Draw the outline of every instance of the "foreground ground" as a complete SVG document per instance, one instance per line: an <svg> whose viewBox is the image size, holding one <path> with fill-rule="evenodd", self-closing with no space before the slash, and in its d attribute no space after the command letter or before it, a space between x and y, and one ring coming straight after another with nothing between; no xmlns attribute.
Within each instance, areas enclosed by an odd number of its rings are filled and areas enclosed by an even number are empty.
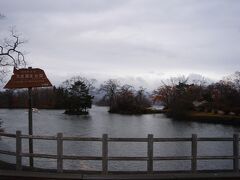
<svg viewBox="0 0 240 180"><path fill-rule="evenodd" d="M135 174L127 175L121 174L107 175L103 175L71 174L61 173L63 174L55 173L31 172L27 172L19 171L20 172L12 171L4 171L0 170L0 179L3 180L28 180L32 179L37 180L41 180L62 179L80 179L103 179L101 180L108 179L123 179L121 180L130 179L159 179L163 180L176 179L182 180L187 179L191 180L191 179L195 180L206 179L239 179L240 177L240 173L230 173L232 172L226 173L195 173L197 174L185 173L153 174Z"/></svg>
<svg viewBox="0 0 240 180"><path fill-rule="evenodd" d="M16 168L14 164L11 164L0 161L0 180L41 180L64 179L71 179L69 180L76 179L104 179L123 179L121 180L132 179L136 180L139 179L162 179L160 180L176 179L183 180L188 179L192 179L196 180L201 179L240 179L240 172L224 171L199 171L195 173L179 171L180 172L154 172L151 174L147 174L143 172L127 174L125 173L119 174L121 173L114 173L106 175L102 175L101 173L88 173L80 172L78 173L74 172L70 173L68 172L60 173L56 173L56 171L46 171L48 170L34 168L31 172L30 168L24 167L24 171L15 171Z"/></svg>

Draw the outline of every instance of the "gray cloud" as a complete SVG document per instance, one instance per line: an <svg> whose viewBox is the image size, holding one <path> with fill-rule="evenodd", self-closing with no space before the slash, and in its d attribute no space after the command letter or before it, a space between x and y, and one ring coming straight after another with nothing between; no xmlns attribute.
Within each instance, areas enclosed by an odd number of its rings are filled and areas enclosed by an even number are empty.
<svg viewBox="0 0 240 180"><path fill-rule="evenodd" d="M149 87L153 87L162 78L184 74L196 73L216 79L240 69L240 24L239 20L240 14L240 1L236 0L180 0L132 0L127 1L117 0L106 0L102 1L96 0L44 0L40 1L24 0L0 0L0 11L8 17L1 21L0 32L1 38L10 25L16 25L19 31L29 40L24 49L29 52L26 57L31 66L44 68L54 82L58 83L68 77L79 74L89 77L103 80L109 78L118 77L129 83L133 83L137 86L142 83Z"/></svg>

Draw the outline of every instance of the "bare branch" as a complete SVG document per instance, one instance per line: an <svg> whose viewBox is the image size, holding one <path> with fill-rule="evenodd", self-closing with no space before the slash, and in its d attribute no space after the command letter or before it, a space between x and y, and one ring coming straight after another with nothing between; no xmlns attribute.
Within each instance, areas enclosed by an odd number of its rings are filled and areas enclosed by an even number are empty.
<svg viewBox="0 0 240 180"><path fill-rule="evenodd" d="M0 53L1 55L3 52L3 47L0 45L1 50Z"/></svg>
<svg viewBox="0 0 240 180"><path fill-rule="evenodd" d="M11 35L12 36L8 39L4 39L3 43L4 44L0 46L0 66L12 66L17 67L26 66L24 55L19 49L20 45L26 42L27 41L22 40L20 34L19 35L13 26L10 31Z"/></svg>

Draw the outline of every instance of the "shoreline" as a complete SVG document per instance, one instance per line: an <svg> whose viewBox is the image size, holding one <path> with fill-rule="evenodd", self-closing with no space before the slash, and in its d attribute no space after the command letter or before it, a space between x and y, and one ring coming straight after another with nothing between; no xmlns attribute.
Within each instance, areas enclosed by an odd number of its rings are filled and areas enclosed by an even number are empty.
<svg viewBox="0 0 240 180"><path fill-rule="evenodd" d="M146 109L138 112L134 112L114 111L107 111L111 114L128 115L138 115L157 114L163 114L167 116L172 119L180 121L195 122L211 123L218 124L235 125L240 126L240 115L224 115L216 114L212 113L200 112L195 111L189 112L187 116L183 118L177 117L175 118L168 115L169 110L151 109ZM39 108L39 110L63 110L65 109L57 108ZM1 109L28 109L26 108L0 108ZM71 115L73 114L69 114L67 115ZM88 114L83 114L86 115Z"/></svg>
<svg viewBox="0 0 240 180"><path fill-rule="evenodd" d="M109 111L111 110L107 111L111 114L115 114L126 115L138 115L153 114L163 114L167 112L165 110L145 109L143 110L135 112L133 110L132 112L128 111Z"/></svg>
<svg viewBox="0 0 240 180"><path fill-rule="evenodd" d="M230 125L236 125L240 126L240 116L232 115L221 115L212 113L200 112L191 112L186 119L188 119L185 121L192 121L208 123L214 123Z"/></svg>

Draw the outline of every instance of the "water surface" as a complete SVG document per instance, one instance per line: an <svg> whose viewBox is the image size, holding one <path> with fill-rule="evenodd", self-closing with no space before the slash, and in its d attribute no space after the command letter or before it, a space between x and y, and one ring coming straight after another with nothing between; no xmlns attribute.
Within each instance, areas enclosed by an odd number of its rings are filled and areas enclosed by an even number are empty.
<svg viewBox="0 0 240 180"><path fill-rule="evenodd" d="M198 134L199 137L232 137L233 133L239 133L240 127L236 127L229 125L213 124L194 122L179 121L168 118L163 114L133 115L127 115L109 114L106 107L95 107L90 110L89 116L71 116L63 114L64 110L42 110L38 113L33 113L33 132L37 135L55 135L59 132L62 132L64 136L70 136L101 137L105 132L111 137L147 137L148 134L154 134L154 137L191 137L191 134ZM0 118L4 121L2 125L7 133L14 133L18 130L21 130L23 134L27 134L28 130L28 115L27 110L19 109L14 110L4 109L0 109ZM147 147L146 143L115 143L111 142L109 145L109 156L146 156L147 152ZM187 156L191 154L191 144L188 142L180 142L176 143L154 143L154 156ZM64 142L64 154L78 155L101 156L101 142ZM198 148L198 155L232 155L232 142L227 142L222 143L216 142L214 143L200 142ZM156 161L154 164L154 170L185 170L190 169L191 165L189 161L173 161L169 162L163 161ZM101 169L101 161L66 161L64 163L64 169L89 169L87 170ZM109 162L110 170L146 170L146 162ZM232 160L215 160L213 161L198 161L198 169L213 169L232 168ZM34 140L34 152L56 154L56 143L52 141ZM0 148L2 149L15 151L15 141L9 138L3 138L0 142ZM35 165L39 167L43 167L56 168L56 161L44 159L35 159ZM14 162L15 158L0 155L1 159L6 160L10 162ZM28 152L27 142L25 139L23 150ZM24 158L24 164L28 165L28 159Z"/></svg>

